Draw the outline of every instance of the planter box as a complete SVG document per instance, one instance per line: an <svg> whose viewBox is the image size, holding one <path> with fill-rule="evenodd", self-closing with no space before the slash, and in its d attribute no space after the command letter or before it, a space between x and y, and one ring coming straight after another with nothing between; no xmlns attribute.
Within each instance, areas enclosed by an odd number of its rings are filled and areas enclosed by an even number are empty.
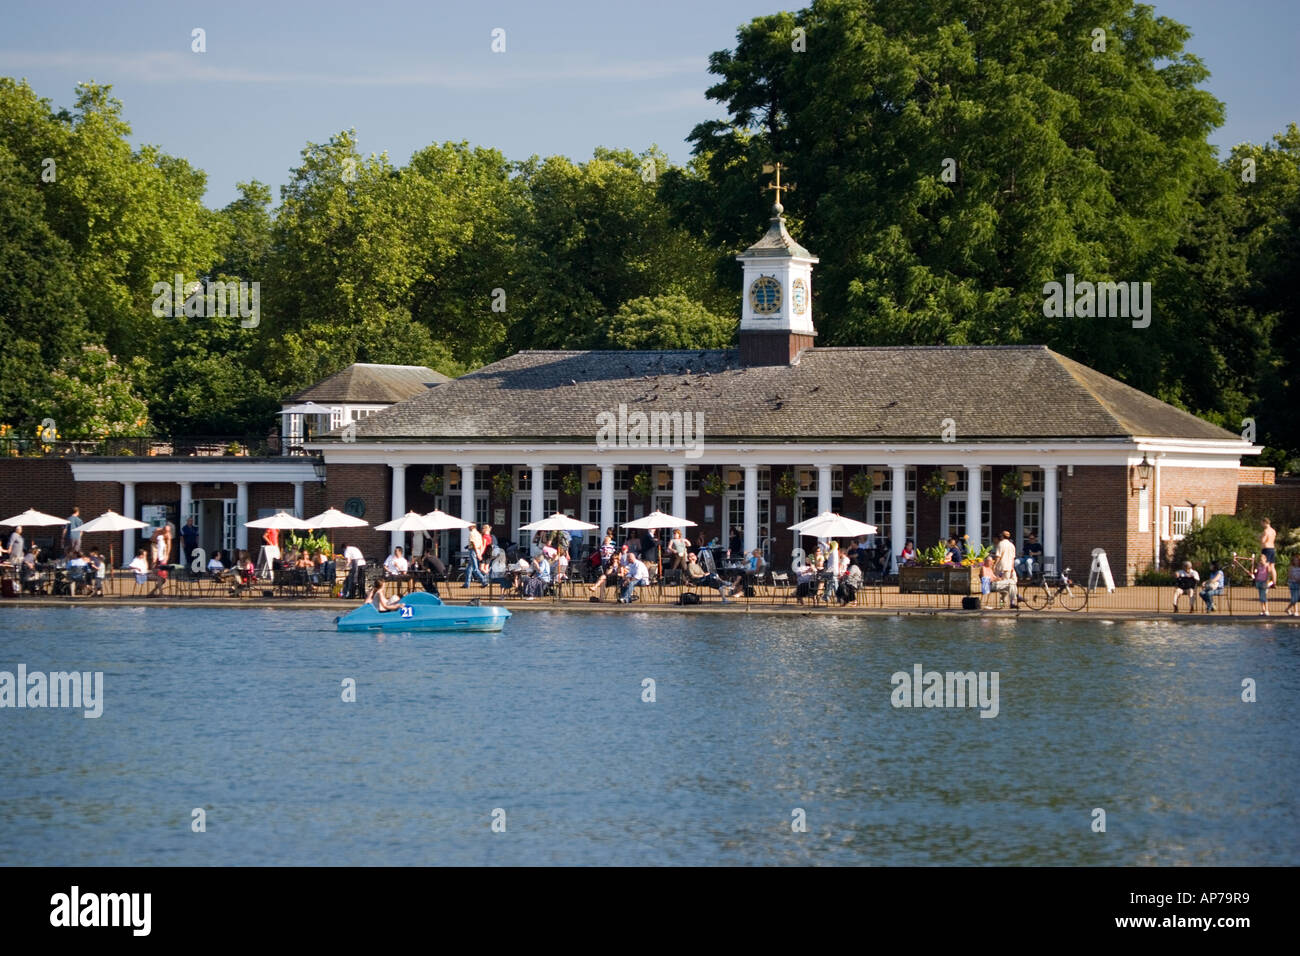
<svg viewBox="0 0 1300 956"><path fill-rule="evenodd" d="M899 569L899 588L901 593L979 594L979 566L971 567L903 567Z"/></svg>

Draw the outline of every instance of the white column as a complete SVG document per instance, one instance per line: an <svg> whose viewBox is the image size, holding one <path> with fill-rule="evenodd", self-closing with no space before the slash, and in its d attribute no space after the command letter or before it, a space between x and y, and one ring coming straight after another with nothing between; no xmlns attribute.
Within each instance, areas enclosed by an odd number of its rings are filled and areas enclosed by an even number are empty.
<svg viewBox="0 0 1300 956"><path fill-rule="evenodd" d="M406 512L405 491L405 480L406 464L394 464L390 466L392 470L391 499L391 517L395 520L404 516ZM390 550L404 545L405 532L393 530L390 534Z"/></svg>
<svg viewBox="0 0 1300 956"><path fill-rule="evenodd" d="M248 530L245 524L249 519L248 485L248 481L236 481L236 550L247 550L249 546L249 539Z"/></svg>
<svg viewBox="0 0 1300 956"><path fill-rule="evenodd" d="M972 549L981 547L982 505L982 466L967 464L967 471L966 532L969 536L969 544Z"/></svg>
<svg viewBox="0 0 1300 956"><path fill-rule="evenodd" d="M1057 494L1057 465L1043 465L1044 510L1043 515L1043 544L1045 564L1056 564L1056 570L1059 574L1063 569L1058 562Z"/></svg>
<svg viewBox="0 0 1300 956"><path fill-rule="evenodd" d="M294 515L301 519L305 517L304 483L300 481L293 482L294 488Z"/></svg>
<svg viewBox="0 0 1300 956"><path fill-rule="evenodd" d="M597 532L599 541L603 543L605 530L613 527L615 522L614 499L614 465L601 465L601 527ZM615 529L616 536L619 529Z"/></svg>
<svg viewBox="0 0 1300 956"><path fill-rule="evenodd" d="M529 462L528 466L531 472L530 491L530 512L532 521L537 521L548 517L544 512L544 485L545 467L544 463Z"/></svg>
<svg viewBox="0 0 1300 956"><path fill-rule="evenodd" d="M686 469L684 465L673 465L672 470L672 512L675 517L686 518ZM683 529L684 537L687 529Z"/></svg>
<svg viewBox="0 0 1300 956"><path fill-rule="evenodd" d="M744 529L743 534L744 550L747 555L758 547L758 467L747 464L744 468Z"/></svg>
<svg viewBox="0 0 1300 956"><path fill-rule="evenodd" d="M136 483L132 481L123 481L123 501L122 516L138 520L136 513ZM139 535L139 529L128 529L123 532L122 558L119 566L124 566L134 559Z"/></svg>
<svg viewBox="0 0 1300 956"><path fill-rule="evenodd" d="M894 465L890 467L892 472L891 509L891 569L897 574L898 558L906 542L906 465Z"/></svg>
<svg viewBox="0 0 1300 956"><path fill-rule="evenodd" d="M475 478L474 474L475 466L471 463L462 463L457 466L460 472L461 488L461 518L466 521L474 522L475 518ZM468 527L461 530L461 537L460 550L468 548L469 534Z"/></svg>
<svg viewBox="0 0 1300 956"><path fill-rule="evenodd" d="M823 513L831 510L832 494L831 484L832 480L832 466L826 465L818 465L818 512Z"/></svg>

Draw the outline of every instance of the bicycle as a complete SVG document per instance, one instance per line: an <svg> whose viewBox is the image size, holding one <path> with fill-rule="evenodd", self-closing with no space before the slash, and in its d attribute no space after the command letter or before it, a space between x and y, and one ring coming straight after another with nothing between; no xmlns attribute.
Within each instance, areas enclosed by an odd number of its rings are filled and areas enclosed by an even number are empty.
<svg viewBox="0 0 1300 956"><path fill-rule="evenodd" d="M1083 610L1088 605L1088 589L1069 578L1070 568L1066 567L1062 573L1053 577L1045 575L1021 593L1021 600L1027 603L1032 610L1046 609L1057 603L1066 610L1071 612Z"/></svg>

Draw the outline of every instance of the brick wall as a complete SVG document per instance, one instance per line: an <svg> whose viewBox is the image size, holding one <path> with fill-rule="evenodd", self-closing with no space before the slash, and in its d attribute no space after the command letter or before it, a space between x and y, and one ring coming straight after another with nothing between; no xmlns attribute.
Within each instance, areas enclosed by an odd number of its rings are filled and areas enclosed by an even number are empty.
<svg viewBox="0 0 1300 956"><path fill-rule="evenodd" d="M1238 489L1238 500L1237 513L1254 517L1269 516L1275 526L1300 526L1300 481L1285 479L1275 484L1241 485Z"/></svg>
<svg viewBox="0 0 1300 956"><path fill-rule="evenodd" d="M358 497L364 504L364 513L361 517L370 523L372 527L349 529L336 529L331 533L336 547L340 549L349 542L362 549L369 563L382 561L389 551L390 533L374 530L373 525L388 521L391 516L391 469L383 464L363 465L331 464L328 468L324 507L332 507L342 510L349 499Z"/></svg>
<svg viewBox="0 0 1300 956"><path fill-rule="evenodd" d="M1058 484L1061 494L1061 545L1060 568L1070 567L1074 575L1086 579L1093 549L1105 549L1117 585L1131 578L1135 544L1140 544L1130 530L1136 527L1136 492L1129 498L1128 469L1123 466L1075 466L1072 477L1064 467L1058 469Z"/></svg>
<svg viewBox="0 0 1300 956"><path fill-rule="evenodd" d="M1275 470L1271 467L1241 467L1238 471L1239 476L1238 485L1271 485L1275 483Z"/></svg>

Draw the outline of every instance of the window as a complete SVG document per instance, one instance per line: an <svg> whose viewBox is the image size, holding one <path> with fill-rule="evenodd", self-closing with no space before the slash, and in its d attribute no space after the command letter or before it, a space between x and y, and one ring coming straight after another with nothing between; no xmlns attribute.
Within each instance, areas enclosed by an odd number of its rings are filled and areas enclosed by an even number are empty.
<svg viewBox="0 0 1300 956"><path fill-rule="evenodd" d="M760 494L767 493L771 491L771 470L768 468L760 468L757 472L757 488Z"/></svg>
<svg viewBox="0 0 1300 956"><path fill-rule="evenodd" d="M458 468L448 468L444 469L445 477L445 487L447 492L459 491L461 487L461 477L462 471Z"/></svg>
<svg viewBox="0 0 1300 956"><path fill-rule="evenodd" d="M992 489L992 470L989 468L981 468L981 489L983 493L991 493Z"/></svg>
<svg viewBox="0 0 1300 956"><path fill-rule="evenodd" d="M586 491L599 493L600 489L601 473L600 468L590 467L583 470Z"/></svg>
<svg viewBox="0 0 1300 956"><path fill-rule="evenodd" d="M744 487L744 471L740 468L723 468L723 475L726 482L728 491L742 491Z"/></svg>
<svg viewBox="0 0 1300 956"><path fill-rule="evenodd" d="M699 490L700 475L698 467L688 467L685 472L685 486L688 494L698 494Z"/></svg>
<svg viewBox="0 0 1300 956"><path fill-rule="evenodd" d="M518 467L516 470L516 477L515 486L517 491L522 492L531 492L531 468L525 467Z"/></svg>
<svg viewBox="0 0 1300 956"><path fill-rule="evenodd" d="M1043 471L1040 469L1022 469L1022 474L1029 477L1029 484L1024 488L1025 492L1042 494L1044 487L1044 482Z"/></svg>
<svg viewBox="0 0 1300 956"><path fill-rule="evenodd" d="M833 468L831 476L832 493L843 493L844 481L843 468Z"/></svg>
<svg viewBox="0 0 1300 956"><path fill-rule="evenodd" d="M475 500L475 521L480 524L489 522L489 503L486 496L477 496Z"/></svg>
<svg viewBox="0 0 1300 956"><path fill-rule="evenodd" d="M1020 527L1017 532L1022 536L1019 542L1019 549L1023 552L1024 542L1030 532L1042 539L1042 499L1021 499L1021 506Z"/></svg>
<svg viewBox="0 0 1300 956"><path fill-rule="evenodd" d="M486 493L490 491L492 475L487 467L475 468L475 491Z"/></svg>
<svg viewBox="0 0 1300 956"><path fill-rule="evenodd" d="M620 491L625 492L629 490L630 484L630 469L626 467L614 468L614 481L613 485L616 492Z"/></svg>
<svg viewBox="0 0 1300 956"><path fill-rule="evenodd" d="M616 497L614 503L614 523L616 535L621 531L623 525L629 520L628 515L628 501L626 497Z"/></svg>
<svg viewBox="0 0 1300 956"><path fill-rule="evenodd" d="M1194 512L1192 506L1173 506L1172 511L1172 536L1176 539L1180 539L1192 530Z"/></svg>
<svg viewBox="0 0 1300 956"><path fill-rule="evenodd" d="M547 492L554 492L558 493L560 489L560 475L558 466L548 466L544 469L543 478L543 490ZM548 511L548 515L554 513L553 511Z"/></svg>
<svg viewBox="0 0 1300 956"><path fill-rule="evenodd" d="M917 489L917 470L914 468L908 468L906 471L906 479L905 490L909 492L915 492Z"/></svg>
<svg viewBox="0 0 1300 956"><path fill-rule="evenodd" d="M814 469L798 469L796 477L799 490L803 492L814 492L818 491L818 472Z"/></svg>
<svg viewBox="0 0 1300 956"><path fill-rule="evenodd" d="M964 498L951 497L946 500L946 523L944 532L945 536L953 536L960 537L964 533L966 516L966 503Z"/></svg>
<svg viewBox="0 0 1300 956"><path fill-rule="evenodd" d="M597 526L597 531L592 533L603 536L604 529L601 526L601 501L599 497L588 497L586 505L586 521Z"/></svg>

